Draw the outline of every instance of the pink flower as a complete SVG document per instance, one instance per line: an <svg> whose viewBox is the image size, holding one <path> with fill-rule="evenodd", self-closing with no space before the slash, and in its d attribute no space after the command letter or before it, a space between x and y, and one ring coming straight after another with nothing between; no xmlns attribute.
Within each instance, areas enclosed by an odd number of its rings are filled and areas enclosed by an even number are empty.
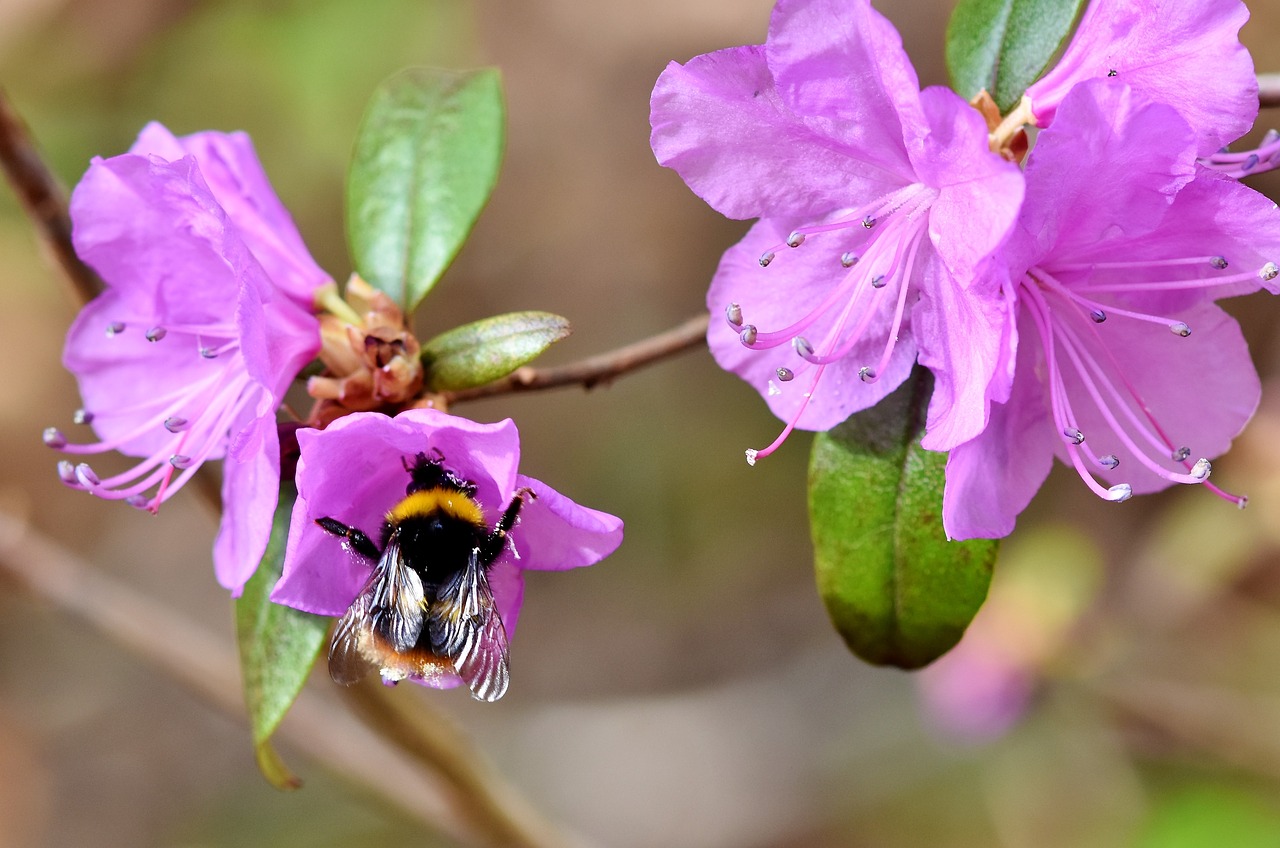
<svg viewBox="0 0 1280 848"><path fill-rule="evenodd" d="M316 523L322 518L368 534L370 540L382 537L382 551L386 550L389 514L405 497L411 478L407 470L419 454L434 458L455 480L474 485L474 501L480 506L486 526L492 529L521 489L529 489L517 521L505 538L505 549L485 572L506 635L514 634L521 605L525 570L562 570L592 565L612 553L623 540L621 519L577 504L540 481L517 473L520 441L513 421L481 424L430 409L410 409L392 418L375 412L349 414L322 430L304 429L297 434L301 453L296 476L298 496L292 518L283 573L271 596L276 602L321 615L343 616L369 580L374 563L349 541L345 544ZM460 678L449 669L407 676L436 689L457 686ZM428 563L410 561L407 565L421 571L416 583L429 586ZM384 668L388 682L406 676Z"/></svg>
<svg viewBox="0 0 1280 848"><path fill-rule="evenodd" d="M1092 0L1060 61L1025 91L1037 126L1047 127L1054 121L1058 108L1074 85L1092 79L1113 78L1178 111L1196 133L1196 155L1207 156L1247 133L1258 113L1258 87L1251 58L1237 36L1250 13L1240 0Z"/></svg>
<svg viewBox="0 0 1280 848"><path fill-rule="evenodd" d="M150 124L127 154L94 161L72 195L73 238L79 256L100 274L107 289L83 309L68 333L63 363L77 378L84 404L76 419L91 426L100 441L74 445L57 429L46 430L45 443L73 455L115 451L142 459L130 470L103 479L86 463L59 462L59 473L67 485L154 511L189 480L205 460L225 458L223 520L214 550L215 571L221 583L237 593L259 563L266 547L279 487L279 452L275 413L290 382L319 349L318 323L311 310L311 293L329 279L309 257L292 223L270 187L245 134L202 133L178 139L158 124Z"/></svg>
<svg viewBox="0 0 1280 848"><path fill-rule="evenodd" d="M780 0L773 11L767 44L719 51L667 67L655 86L651 105L652 145L659 162L676 170L699 196L730 218L761 218L741 242L725 254L708 293L708 307L729 323L713 322L707 340L719 364L750 382L787 426L778 440L764 450L747 452L749 460L772 452L793 428L825 430L885 397L905 379L917 358L934 372L936 389L928 414L926 448L944 450L979 433L986 422L985 389L996 365L1007 304L982 270L1015 221L1023 190L1021 171L988 150L987 128L979 114L948 89L921 90L895 29L864 0Z"/></svg>
<svg viewBox="0 0 1280 848"><path fill-rule="evenodd" d="M1231 501L1243 501L1207 482L1211 459L1224 452L1255 410L1261 387L1237 323L1212 301L1265 288L1275 293L1280 251L1280 211L1265 197L1196 163L1197 133L1175 110L1115 81L1101 80L1079 84L1060 105L1054 125L1041 133L1027 166L1027 194L1016 233L1005 250L1008 293L1017 324L989 392L994 402L986 431L949 453L943 522L951 538L1004 537L1048 473L1055 455L1076 470L1083 482L1101 498L1116 501L1178 483L1202 484Z"/></svg>

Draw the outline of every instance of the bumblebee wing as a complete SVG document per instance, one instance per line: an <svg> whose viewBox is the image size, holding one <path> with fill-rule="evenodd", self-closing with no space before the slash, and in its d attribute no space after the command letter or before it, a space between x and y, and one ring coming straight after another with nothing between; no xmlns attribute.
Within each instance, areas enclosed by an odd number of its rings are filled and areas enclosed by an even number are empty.
<svg viewBox="0 0 1280 848"><path fill-rule="evenodd" d="M424 591L419 575L405 562L397 539L394 535L389 541L375 569L368 611L373 628L385 638L393 651L404 652L413 648L421 635L424 619Z"/></svg>
<svg viewBox="0 0 1280 848"><path fill-rule="evenodd" d="M372 665L364 656L360 649L363 632L369 625L369 607L375 583L379 576L375 570L357 597L336 625L331 639L328 656L328 667L331 678L340 685L351 686L367 674Z"/></svg>
<svg viewBox="0 0 1280 848"><path fill-rule="evenodd" d="M503 697L509 685L508 641L504 626L498 613L487 577L480 563L480 551L476 549L471 552L467 565L439 588L428 614L428 629L433 652L452 661L455 671L469 687L474 698L491 702Z"/></svg>

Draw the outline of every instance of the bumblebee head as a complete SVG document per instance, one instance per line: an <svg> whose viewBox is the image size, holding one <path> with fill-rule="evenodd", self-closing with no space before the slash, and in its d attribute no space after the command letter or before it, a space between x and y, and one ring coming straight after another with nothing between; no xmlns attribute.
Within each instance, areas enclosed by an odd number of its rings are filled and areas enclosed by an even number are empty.
<svg viewBox="0 0 1280 848"><path fill-rule="evenodd" d="M444 467L444 457L438 449L432 449L431 455L421 452L416 455L411 465L407 459L402 459L405 469L410 475L410 481L406 488L406 495L411 495L416 492L441 488L455 490L473 499L477 492L477 486Z"/></svg>

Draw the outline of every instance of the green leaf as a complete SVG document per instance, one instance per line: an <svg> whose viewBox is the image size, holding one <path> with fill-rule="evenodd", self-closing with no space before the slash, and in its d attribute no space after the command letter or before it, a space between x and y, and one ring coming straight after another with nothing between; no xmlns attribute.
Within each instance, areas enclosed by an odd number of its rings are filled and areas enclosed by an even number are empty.
<svg viewBox="0 0 1280 848"><path fill-rule="evenodd" d="M269 740L302 688L324 641L329 622L328 618L303 612L270 602L269 595L281 573L291 514L297 494L291 482L282 486L268 547L261 563L234 604L245 697L257 759L264 776L279 789L296 789L302 782L283 764Z"/></svg>
<svg viewBox="0 0 1280 848"><path fill-rule="evenodd" d="M493 190L501 163L505 115L499 72L493 68L462 72L417 67L397 74L381 85L371 99L356 140L347 191L347 225L356 271L372 285L388 295L410 314L438 280L462 246Z"/></svg>
<svg viewBox="0 0 1280 848"><path fill-rule="evenodd" d="M483 385L503 377L537 357L551 345L571 334L568 319L550 313L528 311L495 316L450 330L430 340L422 347L422 360L426 369L428 388L433 391L458 390Z"/></svg>
<svg viewBox="0 0 1280 848"><path fill-rule="evenodd" d="M946 35L946 61L953 88L968 100L984 88L991 94L1003 114L1016 105L1026 88L1038 78L1069 34L1084 0L960 0L951 16Z"/></svg>
<svg viewBox="0 0 1280 848"><path fill-rule="evenodd" d="M893 665L909 669L924 666L950 649L959 639L986 597L998 546L994 540L946 541L941 514L946 454L922 450L923 414L932 388L929 373L919 368L893 395L815 439L809 473L809 507L818 587L833 623L853 652L870 663Z"/></svg>

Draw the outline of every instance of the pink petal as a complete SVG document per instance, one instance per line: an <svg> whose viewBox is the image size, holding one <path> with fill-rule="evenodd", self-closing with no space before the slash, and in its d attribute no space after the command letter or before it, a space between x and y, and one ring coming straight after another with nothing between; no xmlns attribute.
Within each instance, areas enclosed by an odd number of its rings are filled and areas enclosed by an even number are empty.
<svg viewBox="0 0 1280 848"><path fill-rule="evenodd" d="M273 284L302 306L309 308L316 288L329 281L329 277L312 259L290 215L275 193L259 160L251 140L245 133L202 132L179 138L174 136L160 124L153 123L145 127L130 152L145 155L155 155L171 161L193 155L207 185L267 273Z"/></svg>
<svg viewBox="0 0 1280 848"><path fill-rule="evenodd" d="M1111 75L1157 101L1171 105L1190 123L1198 136L1197 154L1207 156L1246 133L1258 114L1258 91L1252 60L1237 36L1249 12L1239 0L1194 0L1188 3L1165 0L1092 0L1077 31L1057 65L1026 90L1040 127L1053 123L1059 105L1076 83Z"/></svg>
<svg viewBox="0 0 1280 848"><path fill-rule="evenodd" d="M683 66L672 62L658 79L651 100L652 146L659 163L677 171L695 193L727 217L744 219L768 215L812 217L847 204L856 194L865 194L867 200L910 181L862 160L867 156L892 158L901 145L869 155L829 136L827 122L796 115L783 104L767 69L763 47L749 46L719 51L696 57Z"/></svg>
<svg viewBox="0 0 1280 848"><path fill-rule="evenodd" d="M623 522L615 516L579 505L540 481L519 474L518 485L530 487L538 497L527 503L522 510L518 526L511 534L521 569L564 570L592 565L613 553L623 540Z"/></svg>

